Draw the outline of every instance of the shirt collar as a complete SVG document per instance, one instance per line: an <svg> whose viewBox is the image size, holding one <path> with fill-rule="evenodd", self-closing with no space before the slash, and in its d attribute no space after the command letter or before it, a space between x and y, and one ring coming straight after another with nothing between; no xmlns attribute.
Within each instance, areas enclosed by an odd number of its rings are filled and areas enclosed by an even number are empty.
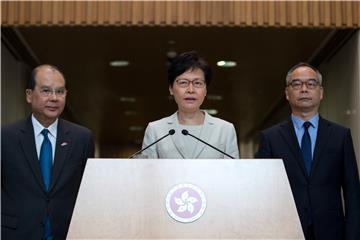
<svg viewBox="0 0 360 240"><path fill-rule="evenodd" d="M34 130L35 137L36 136L38 136L45 127L35 118L33 114L32 113L31 120L32 118L32 123ZM55 138L57 137L57 133L58 119L57 119L46 129L48 129L50 134Z"/></svg>
<svg viewBox="0 0 360 240"><path fill-rule="evenodd" d="M200 111L203 112L205 116L204 121L204 125L205 123L214 124L214 117L207 113L207 111L203 110ZM177 113L179 112L177 110L174 114L169 117L168 116L168 121L166 122L171 123L175 123L179 124L178 117Z"/></svg>
<svg viewBox="0 0 360 240"><path fill-rule="evenodd" d="M297 129L301 129L303 126L303 124L305 121L298 117L292 114L291 117L292 121L294 125ZM312 128L313 126L316 130L318 128L319 120L319 115L318 113L313 116L313 117L308 120L309 123L310 121Z"/></svg>

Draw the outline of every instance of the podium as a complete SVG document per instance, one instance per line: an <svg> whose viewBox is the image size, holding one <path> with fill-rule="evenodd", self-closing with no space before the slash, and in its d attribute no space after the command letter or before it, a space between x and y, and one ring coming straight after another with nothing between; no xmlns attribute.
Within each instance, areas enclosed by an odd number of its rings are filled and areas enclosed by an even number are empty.
<svg viewBox="0 0 360 240"><path fill-rule="evenodd" d="M282 160L278 159L198 160L152 159L89 159L86 166L69 229L67 239L304 239L289 183ZM173 218L168 211L168 198L172 188L185 184L189 184L198 187L206 199L206 205L201 216L196 220L189 222L182 222ZM195 209L187 207L188 212ZM184 201L184 195L188 199L186 194L181 195Z"/></svg>

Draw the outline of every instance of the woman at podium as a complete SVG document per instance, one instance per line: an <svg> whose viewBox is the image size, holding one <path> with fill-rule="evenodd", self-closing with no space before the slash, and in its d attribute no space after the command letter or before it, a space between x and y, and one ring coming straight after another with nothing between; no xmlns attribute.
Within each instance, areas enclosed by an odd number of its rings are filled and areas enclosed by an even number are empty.
<svg viewBox="0 0 360 240"><path fill-rule="evenodd" d="M235 128L231 123L212 116L200 108L206 96L212 73L209 65L205 59L200 57L195 51L181 53L175 58L170 65L168 71L168 77L169 91L177 104L178 108L176 112L170 116L149 123L146 129L143 141L143 148L149 147L141 153L147 158L184 159L208 159L231 158L239 158L239 153Z"/></svg>

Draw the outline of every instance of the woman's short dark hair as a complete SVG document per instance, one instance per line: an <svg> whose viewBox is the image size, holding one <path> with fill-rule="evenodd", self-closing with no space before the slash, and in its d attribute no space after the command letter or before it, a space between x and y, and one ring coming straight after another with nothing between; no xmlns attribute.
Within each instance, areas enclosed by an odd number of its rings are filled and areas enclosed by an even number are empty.
<svg viewBox="0 0 360 240"><path fill-rule="evenodd" d="M168 81L169 85L173 86L173 84L176 78L177 77L185 72L189 70L198 69L196 68L201 69L204 73L205 80L207 87L210 83L212 72L210 66L204 58L200 57L196 51L188 51L190 52L185 52L180 54L174 58L170 65L168 69Z"/></svg>

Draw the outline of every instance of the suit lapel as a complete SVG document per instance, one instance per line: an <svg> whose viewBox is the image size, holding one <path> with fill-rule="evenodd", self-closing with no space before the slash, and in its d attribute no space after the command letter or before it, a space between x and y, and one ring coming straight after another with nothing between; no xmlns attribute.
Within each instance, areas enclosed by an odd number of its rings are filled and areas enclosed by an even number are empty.
<svg viewBox="0 0 360 240"><path fill-rule="evenodd" d="M206 112L205 113L205 118L202 130L201 130L199 138L203 140L208 141L210 138L212 134L212 130L211 125L213 125L212 117ZM206 145L204 143L199 142L198 140L194 151L194 159L198 158L204 149Z"/></svg>
<svg viewBox="0 0 360 240"><path fill-rule="evenodd" d="M325 147L330 138L331 132L331 128L327 121L320 117L319 122L319 127L317 135L315 147L314 152L313 162L312 167L311 174L312 176L317 166L320 159L320 156L322 151Z"/></svg>
<svg viewBox="0 0 360 240"><path fill-rule="evenodd" d="M296 161L300 167L304 176L308 178L306 171L304 162L301 151L295 132L293 124L290 118L288 121L282 124L280 130L280 132L285 141L288 145L292 152L296 160Z"/></svg>
<svg viewBox="0 0 360 240"><path fill-rule="evenodd" d="M24 121L24 126L20 129L20 133L21 132L19 137L21 146L24 152L25 157L29 164L33 172L36 179L41 187L41 189L45 189L40 168L39 162L36 150L36 148L34 132L31 120L31 116Z"/></svg>
<svg viewBox="0 0 360 240"><path fill-rule="evenodd" d="M70 131L67 127L66 123L63 120L59 119L57 133L56 146L55 153L53 170L52 179L49 191L51 191L55 184L59 176L64 165L65 160L69 150L71 146Z"/></svg>

